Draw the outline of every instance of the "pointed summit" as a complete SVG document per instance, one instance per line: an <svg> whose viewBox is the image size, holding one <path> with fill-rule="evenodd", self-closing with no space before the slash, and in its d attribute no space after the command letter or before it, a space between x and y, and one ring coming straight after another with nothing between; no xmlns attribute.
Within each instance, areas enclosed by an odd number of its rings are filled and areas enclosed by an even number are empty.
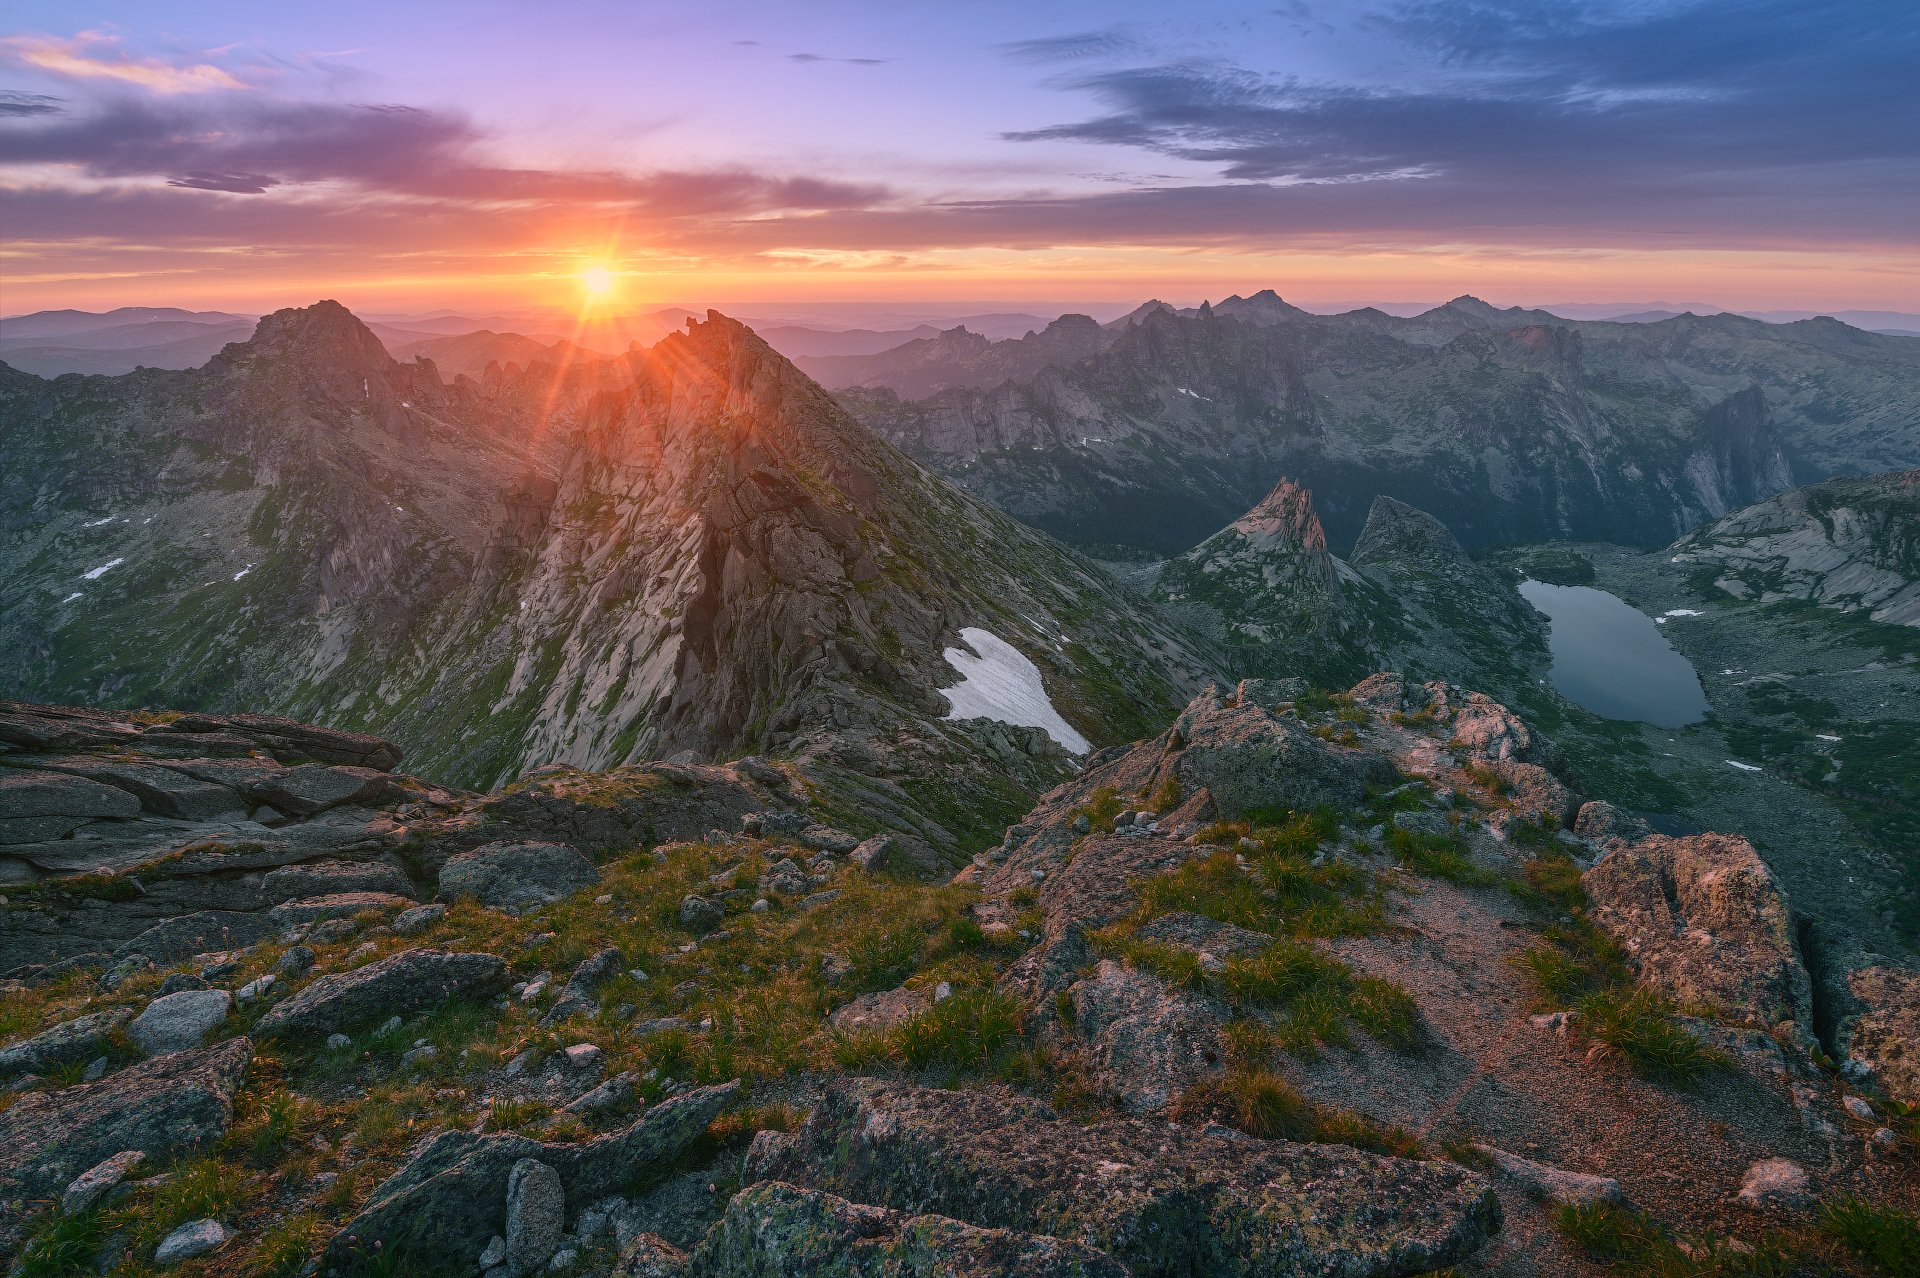
<svg viewBox="0 0 1920 1278"><path fill-rule="evenodd" d="M378 337L344 305L332 300L322 300L304 308L286 308L262 317L249 341L236 344L245 353L257 358L293 357L305 363L383 369L393 361Z"/></svg>
<svg viewBox="0 0 1920 1278"><path fill-rule="evenodd" d="M1326 558L1326 539L1323 527L1314 509L1310 491L1283 476L1268 495L1228 527L1260 548L1291 549L1310 557Z"/></svg>
<svg viewBox="0 0 1920 1278"><path fill-rule="evenodd" d="M1465 552L1449 530L1435 517L1422 510L1388 496L1380 495L1374 499L1368 517L1350 559L1357 568L1386 563L1428 562L1466 560Z"/></svg>

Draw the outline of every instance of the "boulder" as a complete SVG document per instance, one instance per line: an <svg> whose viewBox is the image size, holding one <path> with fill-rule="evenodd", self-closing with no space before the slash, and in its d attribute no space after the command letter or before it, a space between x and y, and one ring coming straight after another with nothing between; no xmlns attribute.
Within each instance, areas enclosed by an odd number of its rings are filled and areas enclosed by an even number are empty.
<svg viewBox="0 0 1920 1278"><path fill-rule="evenodd" d="M386 772L372 768L309 763L293 767L264 778L250 787L250 796L291 816L308 817L332 808L352 804L373 805L396 790L395 783Z"/></svg>
<svg viewBox="0 0 1920 1278"><path fill-rule="evenodd" d="M427 904L407 909L395 918L390 925L395 933L404 936L415 935L426 930L446 915L447 907L443 904Z"/></svg>
<svg viewBox="0 0 1920 1278"><path fill-rule="evenodd" d="M851 849L849 859L855 864L870 871L906 877L935 877L945 868L938 852L932 845L914 835L896 832L888 832L863 840Z"/></svg>
<svg viewBox="0 0 1920 1278"><path fill-rule="evenodd" d="M166 1235L157 1247L154 1256L155 1263L165 1266L204 1255L221 1247L229 1239L229 1233L223 1225L213 1219L200 1219L179 1226Z"/></svg>
<svg viewBox="0 0 1920 1278"><path fill-rule="evenodd" d="M61 1210L68 1214L74 1214L85 1210L107 1192L116 1186L145 1160L146 1155L141 1150L123 1150L91 1168L67 1186L61 1197Z"/></svg>
<svg viewBox="0 0 1920 1278"><path fill-rule="evenodd" d="M122 1151L137 1150L158 1162L206 1145L224 1134L233 1119L233 1098L254 1051L250 1040L239 1038L209 1047L157 1057L116 1072L100 1081L54 1092L29 1094L0 1114L0 1200L54 1198L81 1173Z"/></svg>
<svg viewBox="0 0 1920 1278"><path fill-rule="evenodd" d="M372 892L409 897L414 889L401 872L386 862L316 861L279 867L266 872L262 885L267 898L274 901L286 901L351 892Z"/></svg>
<svg viewBox="0 0 1920 1278"><path fill-rule="evenodd" d="M1803 1038L1811 1029L1811 984L1798 952L1791 912L1770 871L1747 839L1729 835L1701 834L1677 838L1657 836L1614 847L1582 876L1593 921L1629 953L1643 982L1679 1003L1715 1008L1720 1014L1748 1019L1769 1030L1788 1023Z"/></svg>
<svg viewBox="0 0 1920 1278"><path fill-rule="evenodd" d="M133 819L141 815L140 801L126 790L84 777L57 772L9 770L8 774L0 777L0 814L10 819L34 818Z"/></svg>
<svg viewBox="0 0 1920 1278"><path fill-rule="evenodd" d="M681 901L676 917L680 926L694 932L704 932L718 926L724 918L724 908L718 902L696 895L688 895Z"/></svg>
<svg viewBox="0 0 1920 1278"><path fill-rule="evenodd" d="M257 1031L263 1035L296 1036L323 1036L396 1015L406 1017L453 1000L488 997L506 987L506 963L496 956L482 953L457 953L428 949L402 951L348 972L320 977L272 1009L258 1022Z"/></svg>
<svg viewBox="0 0 1920 1278"><path fill-rule="evenodd" d="M866 1033L884 1033L921 1014L931 1007L933 1000L931 990L923 988L913 989L903 987L891 990L862 994L836 1010L828 1018L834 1030L849 1034Z"/></svg>
<svg viewBox="0 0 1920 1278"><path fill-rule="evenodd" d="M587 859L565 844L524 842L494 842L450 858L439 874L438 900L450 902L468 895L488 907L522 914L599 882L599 874Z"/></svg>
<svg viewBox="0 0 1920 1278"><path fill-rule="evenodd" d="M284 902L267 912L269 920L278 929L335 918L352 918L364 913L396 913L412 907L414 903L409 897L376 891L350 891Z"/></svg>
<svg viewBox="0 0 1920 1278"><path fill-rule="evenodd" d="M453 1129L439 1134L381 1186L327 1247L326 1263L350 1272L357 1256L378 1252L391 1263L409 1259L428 1268L449 1256L477 1256L492 1237L505 1234L507 1188L514 1166L524 1159L536 1159L557 1173L566 1199L584 1204L601 1200L664 1168L692 1143L738 1092L737 1082L693 1090L657 1104L626 1130L577 1145L544 1144L510 1132L482 1134Z"/></svg>
<svg viewBox="0 0 1920 1278"><path fill-rule="evenodd" d="M1104 958L1093 974L1070 987L1076 1034L1086 1042L1085 1057L1094 1082L1127 1112L1137 1116L1162 1112L1198 1081L1218 1071L1222 1053L1219 1035L1227 1020L1227 1009L1210 996L1174 989L1151 974Z"/></svg>
<svg viewBox="0 0 1920 1278"><path fill-rule="evenodd" d="M1810 1206L1814 1199L1809 1175L1803 1167L1786 1158L1774 1157L1754 1163L1746 1173L1736 1199L1741 1205L1757 1209L1776 1208L1796 1211Z"/></svg>
<svg viewBox="0 0 1920 1278"><path fill-rule="evenodd" d="M687 1273L688 1256L673 1244L653 1233L641 1232L629 1239L622 1249L611 1278L680 1278Z"/></svg>
<svg viewBox="0 0 1920 1278"><path fill-rule="evenodd" d="M54 1066L90 1060L105 1047L113 1034L132 1017L130 1009L119 1008L85 1015L62 1022L30 1038L0 1048L0 1079L31 1073L41 1073Z"/></svg>
<svg viewBox="0 0 1920 1278"><path fill-rule="evenodd" d="M1486 1144L1476 1143L1472 1147L1503 1176L1534 1197L1560 1205L1585 1206L1603 1202L1617 1204L1624 1200L1619 1182L1612 1178L1570 1171L1524 1158Z"/></svg>
<svg viewBox="0 0 1920 1278"><path fill-rule="evenodd" d="M196 1048L225 1018L233 1005L233 996L223 989L182 990L153 1000L127 1027L128 1036L150 1057Z"/></svg>
<svg viewBox="0 0 1920 1278"><path fill-rule="evenodd" d="M521 1158L510 1170L507 1185L505 1215L505 1263L511 1278L522 1278L544 1267L558 1249L565 1228L565 1193L558 1173L537 1158Z"/></svg>
<svg viewBox="0 0 1920 1278"><path fill-rule="evenodd" d="M1342 1146L1292 1144L1135 1118L1078 1124L1058 1117L1048 1106L1000 1089L945 1091L867 1080L833 1080L803 1127L790 1139L755 1146L744 1176L793 1183L908 1213L943 1215L983 1226L1072 1238L1108 1252L1140 1278L1206 1273L1227 1278L1273 1273L1402 1274L1445 1266L1470 1254L1499 1226L1498 1202L1485 1178L1457 1165L1383 1157Z"/></svg>
<svg viewBox="0 0 1920 1278"><path fill-rule="evenodd" d="M779 1182L764 1182L734 1196L723 1215L688 1260L687 1278L770 1278L774 1275L818 1275L834 1278L1128 1278L1128 1270L1107 1253L1078 1242L1002 1228L985 1228L936 1215L910 1215Z"/></svg>
<svg viewBox="0 0 1920 1278"><path fill-rule="evenodd" d="M249 806L238 792L156 764L86 755L36 759L39 768L71 774L125 791L138 801L138 806L161 817L187 821L204 821L245 812Z"/></svg>
<svg viewBox="0 0 1920 1278"><path fill-rule="evenodd" d="M240 949L270 938L280 930L265 914L225 910L203 910L165 920L141 932L122 944L115 953L119 956L138 954L167 965L184 961L200 954Z"/></svg>
<svg viewBox="0 0 1920 1278"><path fill-rule="evenodd" d="M1184 793L1208 789L1222 818L1235 819L1259 812L1307 811L1325 804L1347 809L1360 805L1370 785L1391 785L1399 776L1391 763L1378 755L1321 741L1295 719L1274 714L1257 705L1210 707L1184 715L1176 732L1184 736L1184 747L1172 762L1173 774Z"/></svg>
<svg viewBox="0 0 1920 1278"><path fill-rule="evenodd" d="M1879 966L1852 971L1847 977L1848 986L1862 1011L1843 1027L1844 1050L1847 1060L1866 1064L1887 1094L1908 1104L1920 1105L1920 973L1911 969Z"/></svg>
<svg viewBox="0 0 1920 1278"><path fill-rule="evenodd" d="M1608 802L1597 800L1584 803L1578 811L1572 828L1574 834L1595 844L1607 844L1617 840L1629 843L1636 842L1651 836L1654 832L1651 826L1643 819Z"/></svg>

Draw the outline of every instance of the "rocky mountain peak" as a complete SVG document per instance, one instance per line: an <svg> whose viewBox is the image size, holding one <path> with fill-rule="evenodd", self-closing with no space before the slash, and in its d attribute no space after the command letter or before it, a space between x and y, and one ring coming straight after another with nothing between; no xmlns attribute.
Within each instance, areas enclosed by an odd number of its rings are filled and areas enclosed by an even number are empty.
<svg viewBox="0 0 1920 1278"><path fill-rule="evenodd" d="M1503 312L1483 300L1468 294L1463 294L1451 300L1435 310L1487 320L1497 319Z"/></svg>
<svg viewBox="0 0 1920 1278"><path fill-rule="evenodd" d="M1465 553L1459 543L1439 520L1424 511L1385 495L1375 498L1350 560L1358 567L1379 563L1465 559Z"/></svg>
<svg viewBox="0 0 1920 1278"><path fill-rule="evenodd" d="M1311 492L1283 476L1266 497L1230 526L1256 544L1265 547L1284 546L1324 559L1327 553L1324 529L1313 506Z"/></svg>
<svg viewBox="0 0 1920 1278"><path fill-rule="evenodd" d="M248 342L236 344L238 353L255 358L292 358L311 365L384 372L393 362L381 341L347 307L333 300L322 300L304 308L287 308L263 316Z"/></svg>

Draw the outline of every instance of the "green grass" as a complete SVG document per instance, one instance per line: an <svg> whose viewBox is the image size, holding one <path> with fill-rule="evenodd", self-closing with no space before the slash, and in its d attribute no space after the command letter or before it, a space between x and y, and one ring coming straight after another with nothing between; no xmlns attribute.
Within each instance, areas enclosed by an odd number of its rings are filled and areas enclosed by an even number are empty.
<svg viewBox="0 0 1920 1278"><path fill-rule="evenodd" d="M26 1244L19 1257L14 1272L20 1278L66 1278L94 1271L94 1259L107 1239L107 1229L101 1211L96 1208L79 1214L61 1214L50 1218Z"/></svg>
<svg viewBox="0 0 1920 1278"><path fill-rule="evenodd" d="M1378 1124L1356 1113L1326 1108L1310 1101L1285 1080L1260 1068L1237 1067L1191 1088L1175 1103L1174 1116L1184 1122L1215 1120L1258 1138L1348 1145L1378 1153L1417 1158L1422 1153L1418 1140L1400 1128Z"/></svg>
<svg viewBox="0 0 1920 1278"><path fill-rule="evenodd" d="M1732 1070L1733 1062L1724 1051L1702 1041L1674 1018L1671 1006L1647 989L1626 992L1607 990L1588 995L1576 1005L1577 1024L1587 1033L1621 1054L1642 1077L1687 1086L1714 1072Z"/></svg>
<svg viewBox="0 0 1920 1278"><path fill-rule="evenodd" d="M1464 842L1459 836L1421 833L1390 825L1386 835L1387 848L1401 864L1421 875L1442 879L1463 887L1489 886L1499 881L1498 876L1474 863L1469 856Z"/></svg>
<svg viewBox="0 0 1920 1278"><path fill-rule="evenodd" d="M1920 1278L1920 1220L1912 1213L1872 1205L1858 1198L1846 1198L1822 1206L1819 1215L1820 1228L1843 1244L1851 1254L1877 1274L1892 1278Z"/></svg>

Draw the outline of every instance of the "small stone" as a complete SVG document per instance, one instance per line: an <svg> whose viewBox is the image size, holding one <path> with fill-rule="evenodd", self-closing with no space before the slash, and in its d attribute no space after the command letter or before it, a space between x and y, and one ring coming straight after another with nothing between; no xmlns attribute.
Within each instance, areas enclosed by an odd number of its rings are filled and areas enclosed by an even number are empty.
<svg viewBox="0 0 1920 1278"><path fill-rule="evenodd" d="M760 897L753 902L750 907L751 912L756 913L765 913L769 911L770 907L770 901L765 897Z"/></svg>
<svg viewBox="0 0 1920 1278"><path fill-rule="evenodd" d="M164 979L158 991L159 996L163 996L189 990L203 990L208 988L208 982L197 975L186 973L173 973Z"/></svg>
<svg viewBox="0 0 1920 1278"><path fill-rule="evenodd" d="M411 907L395 917L391 925L393 931L402 936L410 936L424 931L445 916L448 907L438 903Z"/></svg>
<svg viewBox="0 0 1920 1278"><path fill-rule="evenodd" d="M432 1061L437 1055L437 1049L431 1045L413 1047L403 1054L402 1063L417 1067L424 1065Z"/></svg>
<svg viewBox="0 0 1920 1278"><path fill-rule="evenodd" d="M563 1053L566 1067L571 1070L585 1070L598 1067L604 1055L599 1047L590 1043L579 1043L566 1048Z"/></svg>
<svg viewBox="0 0 1920 1278"><path fill-rule="evenodd" d="M594 903L600 905L610 905L613 899L612 894L600 894L594 898Z"/></svg>
<svg viewBox="0 0 1920 1278"><path fill-rule="evenodd" d="M402 1026L403 1022L402 1017L396 1014L389 1017L379 1028L376 1032L377 1035L386 1035L398 1031Z"/></svg>
<svg viewBox="0 0 1920 1278"><path fill-rule="evenodd" d="M279 972L291 976L297 976L312 968L317 958L314 950L304 945L298 945L285 950L277 961L276 967Z"/></svg>
<svg viewBox="0 0 1920 1278"><path fill-rule="evenodd" d="M1534 1028L1551 1032L1563 1037L1567 1034L1570 1021L1570 1014L1564 1010L1549 1013L1530 1015L1529 1022Z"/></svg>
<svg viewBox="0 0 1920 1278"><path fill-rule="evenodd" d="M338 1051L350 1048L352 1040L345 1034L336 1032L328 1036L324 1042L328 1051Z"/></svg>
<svg viewBox="0 0 1920 1278"><path fill-rule="evenodd" d="M1031 878L1036 882L1044 881L1046 877L1046 870L1036 867L1031 870Z"/></svg>
<svg viewBox="0 0 1920 1278"><path fill-rule="evenodd" d="M243 1004L262 998L272 988L276 981L276 976L272 974L265 974L248 983L235 992L235 999Z"/></svg>
<svg viewBox="0 0 1920 1278"><path fill-rule="evenodd" d="M504 1072L509 1077L517 1077L529 1071L539 1062L541 1054L538 1048L528 1047L518 1054L506 1065Z"/></svg>
<svg viewBox="0 0 1920 1278"><path fill-rule="evenodd" d="M647 982L650 978L648 973L643 970L638 968L628 970L628 975L635 980L641 982Z"/></svg>
<svg viewBox="0 0 1920 1278"><path fill-rule="evenodd" d="M223 990L188 990L154 999L127 1027L128 1036L149 1056L158 1056L200 1046L207 1036L227 1015L232 1005L232 996Z"/></svg>
<svg viewBox="0 0 1920 1278"><path fill-rule="evenodd" d="M1849 1095L1843 1098L1842 1104L1848 1114L1857 1120L1864 1122L1874 1121L1875 1112L1871 1104L1863 1098L1855 1095Z"/></svg>
<svg viewBox="0 0 1920 1278"><path fill-rule="evenodd" d="M1898 1147L1899 1141L1897 1134L1887 1127L1881 1127L1872 1132L1868 1139L1870 1144L1877 1149L1884 1151L1890 1151Z"/></svg>
<svg viewBox="0 0 1920 1278"><path fill-rule="evenodd" d="M104 1077L108 1070L109 1062L107 1056L100 1056L91 1061L83 1071L82 1078L83 1082L94 1082Z"/></svg>
<svg viewBox="0 0 1920 1278"><path fill-rule="evenodd" d="M62 1195L61 1208L64 1213L72 1214L83 1211L120 1182L145 1159L144 1151L128 1150L116 1154L93 1167L69 1184Z"/></svg>
<svg viewBox="0 0 1920 1278"><path fill-rule="evenodd" d="M687 895L678 908L677 919L681 926L697 932L706 931L718 925L724 917L724 909L716 902L696 895Z"/></svg>
<svg viewBox="0 0 1920 1278"><path fill-rule="evenodd" d="M1752 1164L1745 1176L1736 1200L1743 1205L1757 1209L1773 1207L1797 1209L1810 1205L1812 1198L1809 1176L1805 1169L1788 1159L1775 1157Z"/></svg>
<svg viewBox="0 0 1920 1278"><path fill-rule="evenodd" d="M479 1255L478 1264L483 1269L489 1269L504 1262L506 1255L506 1242L503 1236L494 1235Z"/></svg>
<svg viewBox="0 0 1920 1278"><path fill-rule="evenodd" d="M933 994L933 999L936 1003L944 1001L952 996L953 992L950 982L942 980L935 987Z"/></svg>
<svg viewBox="0 0 1920 1278"><path fill-rule="evenodd" d="M201 1219L180 1226L165 1236L157 1248L154 1257L156 1264L169 1265L208 1253L223 1245L229 1239L228 1231L218 1222L211 1219Z"/></svg>
<svg viewBox="0 0 1920 1278"><path fill-rule="evenodd" d="M571 1268L578 1262L579 1254L574 1248L564 1247L554 1253L547 1265L548 1271L557 1273L563 1272Z"/></svg>
<svg viewBox="0 0 1920 1278"><path fill-rule="evenodd" d="M584 1094L565 1107L566 1112L577 1114L589 1114L618 1107L631 1100L634 1094L634 1082L631 1072L622 1072Z"/></svg>
<svg viewBox="0 0 1920 1278"><path fill-rule="evenodd" d="M1090 832L1091 826L1090 819L1084 813L1075 817L1071 824L1071 831L1077 835L1084 835Z"/></svg>

